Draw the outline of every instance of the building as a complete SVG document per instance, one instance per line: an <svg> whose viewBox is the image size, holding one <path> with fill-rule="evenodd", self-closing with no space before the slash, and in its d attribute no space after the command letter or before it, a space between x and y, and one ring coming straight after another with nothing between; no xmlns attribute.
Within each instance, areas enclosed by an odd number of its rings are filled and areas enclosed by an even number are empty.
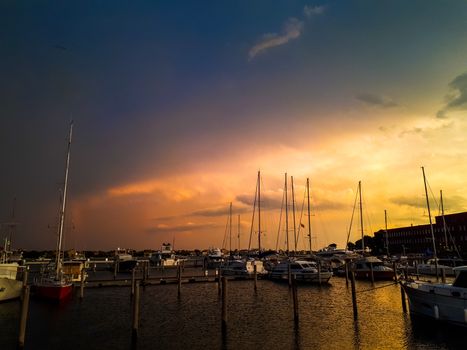
<svg viewBox="0 0 467 350"><path fill-rule="evenodd" d="M433 250L431 230L429 224L388 229L386 239L386 230L380 230L374 233L375 241L380 242L379 246L383 246L385 250L387 240L390 254L418 254L431 255ZM433 225L436 247L438 256L446 256L455 254L454 243L459 253L467 259L467 211L462 213L450 214L442 216L436 216Z"/></svg>

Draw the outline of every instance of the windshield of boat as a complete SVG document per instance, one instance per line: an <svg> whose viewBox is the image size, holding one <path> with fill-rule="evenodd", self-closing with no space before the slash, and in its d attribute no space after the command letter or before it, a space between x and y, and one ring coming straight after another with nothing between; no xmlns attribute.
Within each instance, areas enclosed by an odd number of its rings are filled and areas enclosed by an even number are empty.
<svg viewBox="0 0 467 350"><path fill-rule="evenodd" d="M467 270L465 271L460 271L459 275L456 278L453 284L454 287L458 287L467 288Z"/></svg>

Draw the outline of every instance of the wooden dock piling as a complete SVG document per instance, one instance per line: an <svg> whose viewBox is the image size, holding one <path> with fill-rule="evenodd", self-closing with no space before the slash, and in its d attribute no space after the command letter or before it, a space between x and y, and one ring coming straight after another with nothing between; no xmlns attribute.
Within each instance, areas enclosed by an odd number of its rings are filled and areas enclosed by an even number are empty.
<svg viewBox="0 0 467 350"><path fill-rule="evenodd" d="M216 268L216 273L218 285L218 294L221 295L222 288L221 279L221 272L220 268Z"/></svg>
<svg viewBox="0 0 467 350"><path fill-rule="evenodd" d="M370 267L370 277L372 285L374 285L375 279L374 281L374 276L373 263L371 262L369 263Z"/></svg>
<svg viewBox="0 0 467 350"><path fill-rule="evenodd" d="M180 297L181 293L182 276L182 266L179 264L177 267L177 271L178 287L178 297Z"/></svg>
<svg viewBox="0 0 467 350"><path fill-rule="evenodd" d="M21 313L19 331L18 345L18 349L24 349L27 322L29 305L30 287L26 285L26 286L23 287L23 296L22 300Z"/></svg>
<svg viewBox="0 0 467 350"><path fill-rule="evenodd" d="M349 267L348 262L345 262L345 277L346 285L348 288L349 280Z"/></svg>
<svg viewBox="0 0 467 350"><path fill-rule="evenodd" d="M140 287L139 283L136 283L135 288L135 296L133 300L133 316L132 337L132 342L135 343L137 339L138 334L139 320L139 314L140 294Z"/></svg>
<svg viewBox="0 0 467 350"><path fill-rule="evenodd" d="M292 276L291 269L291 265L289 262L288 267L288 282L289 288L292 287Z"/></svg>
<svg viewBox="0 0 467 350"><path fill-rule="evenodd" d="M401 286L401 296L402 308L404 313L407 313L406 299L405 292L402 285Z"/></svg>
<svg viewBox="0 0 467 350"><path fill-rule="evenodd" d="M131 290L131 297L133 297L135 293L135 278L136 268L134 268L132 269L132 273Z"/></svg>
<svg viewBox="0 0 467 350"><path fill-rule="evenodd" d="M84 268L81 271L80 292L80 299L81 301L84 297L84 292L85 280L86 272Z"/></svg>
<svg viewBox="0 0 467 350"><path fill-rule="evenodd" d="M398 282L397 268L395 260L393 263L393 267L394 277L395 282Z"/></svg>
<svg viewBox="0 0 467 350"><path fill-rule="evenodd" d="M257 291L257 266L258 265L254 264L254 290Z"/></svg>
<svg viewBox="0 0 467 350"><path fill-rule="evenodd" d="M353 312L354 320L357 320L358 318L357 300L356 297L355 278L354 272L353 269L350 272L350 276L351 288L352 298Z"/></svg>
<svg viewBox="0 0 467 350"><path fill-rule="evenodd" d="M443 285L445 282L446 284L446 273L445 268L441 268L442 280Z"/></svg>
<svg viewBox="0 0 467 350"><path fill-rule="evenodd" d="M225 330L227 325L227 281L226 277L223 277L221 278L222 282L222 329Z"/></svg>
<svg viewBox="0 0 467 350"><path fill-rule="evenodd" d="M294 316L294 320L295 324L297 324L299 320L299 313L298 302L297 285L295 273L292 278L292 288L293 304Z"/></svg>

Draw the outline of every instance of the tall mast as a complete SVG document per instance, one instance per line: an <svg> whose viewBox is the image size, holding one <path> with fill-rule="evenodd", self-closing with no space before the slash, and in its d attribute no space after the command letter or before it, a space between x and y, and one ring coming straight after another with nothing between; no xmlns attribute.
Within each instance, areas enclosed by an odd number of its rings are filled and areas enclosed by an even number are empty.
<svg viewBox="0 0 467 350"><path fill-rule="evenodd" d="M449 247L449 246L447 234L447 229L445 220L444 211L443 197L442 190L440 190L440 198L441 208L441 212L443 223L443 229L445 237L445 247L448 251Z"/></svg>
<svg viewBox="0 0 467 350"><path fill-rule="evenodd" d="M230 202L229 215L229 247L230 255L232 255L232 202Z"/></svg>
<svg viewBox="0 0 467 350"><path fill-rule="evenodd" d="M240 225L240 214L238 214L238 223L237 230L238 246L238 252L240 252Z"/></svg>
<svg viewBox="0 0 467 350"><path fill-rule="evenodd" d="M437 255L435 238L431 215L429 200L427 188L426 179L424 168L425 167L421 167L423 175L425 193L426 197L427 207L429 219L431 233L433 246L433 257L435 261L436 274L437 280L438 278L438 270Z"/></svg>
<svg viewBox="0 0 467 350"><path fill-rule="evenodd" d="M287 173L285 173L285 197L286 221L286 248L287 256L289 253L289 237L288 218L288 207L287 188Z"/></svg>
<svg viewBox="0 0 467 350"><path fill-rule="evenodd" d="M70 126L68 143L66 161L64 181L64 186L62 195L60 215L59 216L59 226L57 246L56 259L56 275L59 276L61 269L61 255L63 236L65 218L65 214L67 194L68 177L70 161L70 155L72 138L73 122L71 120Z"/></svg>
<svg viewBox="0 0 467 350"><path fill-rule="evenodd" d="M294 241L294 251L296 254L297 248L297 238L296 227L295 208L295 204L294 187L293 176L291 176L291 181L292 199L293 218L293 223Z"/></svg>
<svg viewBox="0 0 467 350"><path fill-rule="evenodd" d="M261 184L260 171L258 171L258 251L260 254L261 250Z"/></svg>
<svg viewBox="0 0 467 350"><path fill-rule="evenodd" d="M360 216L361 232L362 250L362 254L364 251L364 235L363 223L363 219L362 200L362 196L361 185L361 181L359 181L359 202Z"/></svg>
<svg viewBox="0 0 467 350"><path fill-rule="evenodd" d="M388 239L387 222L387 212L388 211L384 210L385 220L385 232L386 248L386 252L388 258L389 256L389 246Z"/></svg>
<svg viewBox="0 0 467 350"><path fill-rule="evenodd" d="M309 183L309 178L307 178L307 200L308 206L307 204L308 216L308 235L309 241L310 257L312 253L311 240L311 220L310 215L311 217L310 210L310 202Z"/></svg>

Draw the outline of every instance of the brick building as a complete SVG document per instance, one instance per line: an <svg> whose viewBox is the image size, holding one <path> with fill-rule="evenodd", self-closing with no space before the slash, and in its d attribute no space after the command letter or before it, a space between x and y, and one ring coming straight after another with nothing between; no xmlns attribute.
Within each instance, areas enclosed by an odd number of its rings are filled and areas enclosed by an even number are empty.
<svg viewBox="0 0 467 350"><path fill-rule="evenodd" d="M467 212L453 214L444 215L444 221L447 225L443 225L443 216L436 216L433 225L434 232L438 256L449 255L449 250L453 251L453 241L461 255L467 258ZM429 224L388 229L388 242L390 254L411 253L425 254L429 255L433 250L431 231ZM385 230L380 230L374 233L375 239L377 241L385 247L386 241ZM446 231L443 227L446 226Z"/></svg>

